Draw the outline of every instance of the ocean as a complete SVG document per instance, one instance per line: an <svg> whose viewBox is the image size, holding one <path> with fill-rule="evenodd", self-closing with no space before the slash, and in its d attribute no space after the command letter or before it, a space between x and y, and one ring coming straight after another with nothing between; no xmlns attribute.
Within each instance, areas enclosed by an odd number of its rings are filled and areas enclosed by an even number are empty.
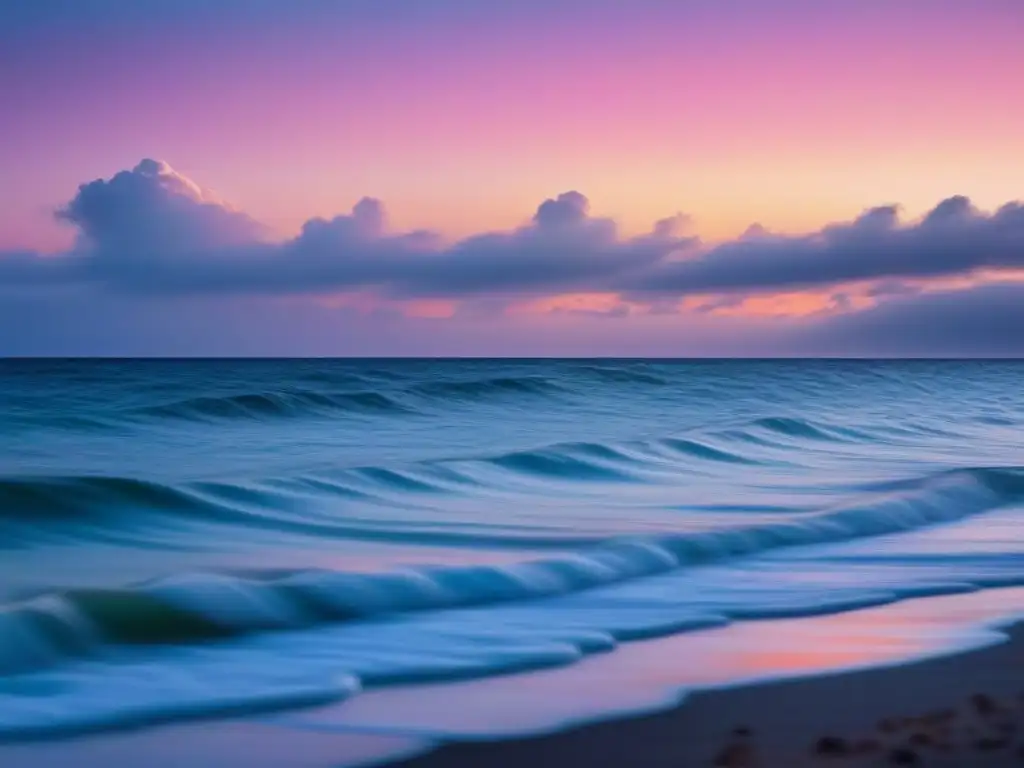
<svg viewBox="0 0 1024 768"><path fill-rule="evenodd" d="M0 739L53 737L184 718L208 718L359 698L376 688L516 674L618 652L632 641L795 617L844 612L917 597L1024 584L1024 441L1024 364L1008 361L323 360L0 360Z"/></svg>

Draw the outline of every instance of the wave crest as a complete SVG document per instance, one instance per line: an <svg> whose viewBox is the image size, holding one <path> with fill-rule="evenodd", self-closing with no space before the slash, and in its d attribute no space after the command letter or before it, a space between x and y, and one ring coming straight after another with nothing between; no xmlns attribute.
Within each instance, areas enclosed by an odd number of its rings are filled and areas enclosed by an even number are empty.
<svg viewBox="0 0 1024 768"><path fill-rule="evenodd" d="M178 643L414 611L427 611L539 599L666 573L680 568L797 545L821 544L904 531L979 514L1024 498L1024 467L996 467L955 471L927 478L899 492L873 495L855 503L779 521L742 525L712 531L610 540L570 554L506 565L410 568L386 573L359 574L317 570L254 578L219 575L197 575L139 585L125 590L73 590L37 598L0 614L0 669L18 669L94 648L97 643ZM40 660L40 648L48 649L49 658Z"/></svg>
<svg viewBox="0 0 1024 768"><path fill-rule="evenodd" d="M330 415L340 413L410 413L411 409L394 399L380 392L370 391L331 394L308 390L283 390L271 392L257 392L215 397L199 397L138 409L135 414L152 417L191 420L214 420L244 418L256 419L293 417L308 415Z"/></svg>

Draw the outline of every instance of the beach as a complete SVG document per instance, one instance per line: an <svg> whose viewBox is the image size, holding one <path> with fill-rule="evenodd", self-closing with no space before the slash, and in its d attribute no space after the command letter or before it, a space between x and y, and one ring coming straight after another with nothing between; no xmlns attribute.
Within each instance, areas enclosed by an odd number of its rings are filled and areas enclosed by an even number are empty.
<svg viewBox="0 0 1024 768"><path fill-rule="evenodd" d="M480 720L515 722L513 715L548 710L548 719L561 699L565 713L583 711L581 700L612 702L631 700L633 708L644 706L629 690L671 690L684 680L687 692L680 705L648 700L657 711L637 716L591 712L590 716L603 721L533 737L488 741L478 730L472 743L452 744L399 765L426 768L540 765L622 766L759 766L770 768L808 765L1019 765L1024 723L1024 632L1018 623L1006 628L1000 615L1024 608L1024 591L1017 588L916 600L837 615L742 625L622 647L615 655L573 667L502 680L456 685L445 692L416 691L417 700L456 706L465 697ZM377 708L402 711L403 701L396 693L381 692ZM364 707L366 725L375 703L371 699L354 705ZM904 750L911 750L920 762L899 763ZM359 713L350 711L343 722L360 722ZM424 707L420 727L431 721ZM499 702L486 714L486 700ZM509 707L510 699L522 702L522 707Z"/></svg>
<svg viewBox="0 0 1024 768"><path fill-rule="evenodd" d="M720 630L629 644L610 654L573 666L499 678L378 690L341 704L216 721L176 724L57 740L0 743L0 764L52 768L71 764L87 768L109 765L196 768L231 765L259 768L288 764L300 768L383 765L406 768L510 768L514 766L719 766L773 768L825 765L861 766L890 765L963 766L1020 764L1024 729L1024 631L1018 623L1008 627L1002 614L1024 609L1024 589L1015 588L917 600L835 615L729 626Z"/></svg>
<svg viewBox="0 0 1024 768"><path fill-rule="evenodd" d="M1018 627L1004 645L882 669L865 670L696 693L681 706L665 712L598 724L540 738L446 746L428 755L392 764L404 768L502 768L526 765L669 768L715 766L774 768L829 765L856 766L905 765L940 766L994 766L1024 764L1024 633ZM996 703L992 713L978 712L979 693Z"/></svg>

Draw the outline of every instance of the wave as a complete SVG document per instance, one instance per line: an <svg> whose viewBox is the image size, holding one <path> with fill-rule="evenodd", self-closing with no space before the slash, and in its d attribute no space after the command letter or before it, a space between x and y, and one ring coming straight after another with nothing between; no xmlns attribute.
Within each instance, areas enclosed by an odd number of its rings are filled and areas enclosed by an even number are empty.
<svg viewBox="0 0 1024 768"><path fill-rule="evenodd" d="M190 420L216 420L240 418L261 419L344 413L400 414L413 412L411 408L386 394L373 391L364 391L344 393L323 393L311 390L282 390L271 392L256 392L216 397L199 397L137 409L133 414L143 416Z"/></svg>
<svg viewBox="0 0 1024 768"><path fill-rule="evenodd" d="M624 482L635 479L623 465L637 463L633 459L612 447L599 444L564 444L547 449L513 452L486 460L490 464L522 474L544 478L583 482L590 481Z"/></svg>
<svg viewBox="0 0 1024 768"><path fill-rule="evenodd" d="M856 430L816 424L808 420L789 417L765 417L754 421L751 426L780 435L818 441L834 441L848 439L864 439L867 435Z"/></svg>
<svg viewBox="0 0 1024 768"><path fill-rule="evenodd" d="M519 377L501 377L459 381L442 381L426 383L407 388L407 392L443 399L483 399L505 395L527 394L536 395L552 394L565 391L564 387L545 377L539 376L521 376Z"/></svg>
<svg viewBox="0 0 1024 768"><path fill-rule="evenodd" d="M200 482L166 484L128 477L95 475L0 477L0 521L13 520L42 526L52 521L109 520L125 512L174 515L255 527L286 529L317 535L378 539L383 533L344 524L337 518L312 517L294 512L296 494L320 494L329 499L371 500L408 494L447 494L473 492L504 480L522 480L561 483L656 483L706 463L753 465L765 463L734 447L736 442L766 446L778 451L799 450L786 441L781 443L758 436L766 430L810 441L870 441L871 434L793 418L770 417L716 433L725 442L676 436L617 443L585 442L555 444L493 455L432 460L405 465L352 467L329 474L269 479L252 483ZM283 415L290 408L360 403L358 407L403 408L392 400L350 395L343 400L293 396L298 400L243 396L205 400L183 401L172 408L177 415L227 413L236 408L277 410ZM520 387L502 379L490 379L485 386ZM446 535L435 541L459 544L458 538ZM423 530L424 541L435 535ZM480 467L491 471L478 477ZM786 454L771 459L776 465Z"/></svg>
<svg viewBox="0 0 1024 768"><path fill-rule="evenodd" d="M57 532L75 540L190 550L202 542L211 527L228 527L236 537L259 532L284 533L316 538L462 547L492 546L497 547L561 548L591 544L600 539L581 535L553 537L523 533L490 534L469 522L461 525L432 521L420 523L362 515L336 507L339 500L387 501L392 496L450 494L461 484L470 488L474 481L443 465L425 466L418 472L377 467L357 468L336 477L302 477L247 485L204 481L175 485L117 477L92 476L68 477L48 476L0 479L0 531L5 523L15 525L0 540L0 550L38 542ZM310 504L312 494L320 494L327 506Z"/></svg>
<svg viewBox="0 0 1024 768"><path fill-rule="evenodd" d="M410 415L419 412L413 402L418 401L457 403L467 401L484 401L519 396L548 396L567 391L560 385L542 376L520 376L477 379L458 381L435 381L404 386L390 385L384 390L371 389L338 392L313 389L288 389L249 392L219 396L203 396L136 408L120 415L132 417L184 420L218 421L240 419L297 418L315 416L327 417L349 414L390 415Z"/></svg>
<svg viewBox="0 0 1024 768"><path fill-rule="evenodd" d="M997 467L960 470L928 477L899 492L873 495L848 505L793 516L787 519L728 527L712 531L614 539L567 554L512 564L407 568L391 572L362 574L316 570L248 576L198 574L111 590L71 590L40 596L0 612L0 671L17 671L66 658L68 654L90 653L108 644L161 644L194 643L227 637L397 614L527 601L574 593L731 558L762 553L783 547L830 543L905 531L976 515L1024 499L1024 467ZM132 493L151 494L149 487L128 486Z"/></svg>
<svg viewBox="0 0 1024 768"><path fill-rule="evenodd" d="M652 386L664 386L670 383L668 379L658 375L633 368L624 368L594 365L581 367L582 371L602 381L627 384L640 384Z"/></svg>
<svg viewBox="0 0 1024 768"><path fill-rule="evenodd" d="M666 455L675 460L695 459L717 463L754 464L759 462L737 452L722 449L696 440L671 437L620 445L599 443L566 443L533 450L507 453L487 460L491 464L523 474L566 481L595 482L636 482L650 477L644 470L656 471L659 467L658 459Z"/></svg>
<svg viewBox="0 0 1024 768"><path fill-rule="evenodd" d="M42 523L55 520L77 520L113 517L122 511L172 513L235 519L237 509L287 507L296 492L321 493L329 497L368 500L387 493L440 494L479 489L482 482L466 471L467 466L503 469L514 477L566 482L638 482L644 480L665 461L696 460L722 463L753 464L758 462L742 454L695 440L672 437L624 444L586 443L565 443L489 456L429 461L407 466L368 466L339 470L330 476L316 475L274 479L246 484L200 481L174 485L127 477L97 475L0 477L0 519Z"/></svg>
<svg viewBox="0 0 1024 768"><path fill-rule="evenodd" d="M40 477L0 478L0 519L35 523L57 520L81 520L125 508L144 509L158 511L178 511L196 504L196 499L184 490L165 484L129 478L102 476L38 476Z"/></svg>
<svg viewBox="0 0 1024 768"><path fill-rule="evenodd" d="M753 464L757 462L736 452L721 449L693 440L678 438L665 438L657 442L671 451L682 455L719 462L742 464Z"/></svg>

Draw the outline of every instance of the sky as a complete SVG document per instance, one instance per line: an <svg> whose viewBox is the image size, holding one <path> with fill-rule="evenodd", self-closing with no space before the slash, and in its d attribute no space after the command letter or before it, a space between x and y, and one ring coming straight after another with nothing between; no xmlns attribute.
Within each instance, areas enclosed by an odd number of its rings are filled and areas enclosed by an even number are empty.
<svg viewBox="0 0 1024 768"><path fill-rule="evenodd" d="M0 355L228 355L995 356L1024 354L1024 207L1024 35L1024 5L1017 0L105 0L0 0Z"/></svg>

